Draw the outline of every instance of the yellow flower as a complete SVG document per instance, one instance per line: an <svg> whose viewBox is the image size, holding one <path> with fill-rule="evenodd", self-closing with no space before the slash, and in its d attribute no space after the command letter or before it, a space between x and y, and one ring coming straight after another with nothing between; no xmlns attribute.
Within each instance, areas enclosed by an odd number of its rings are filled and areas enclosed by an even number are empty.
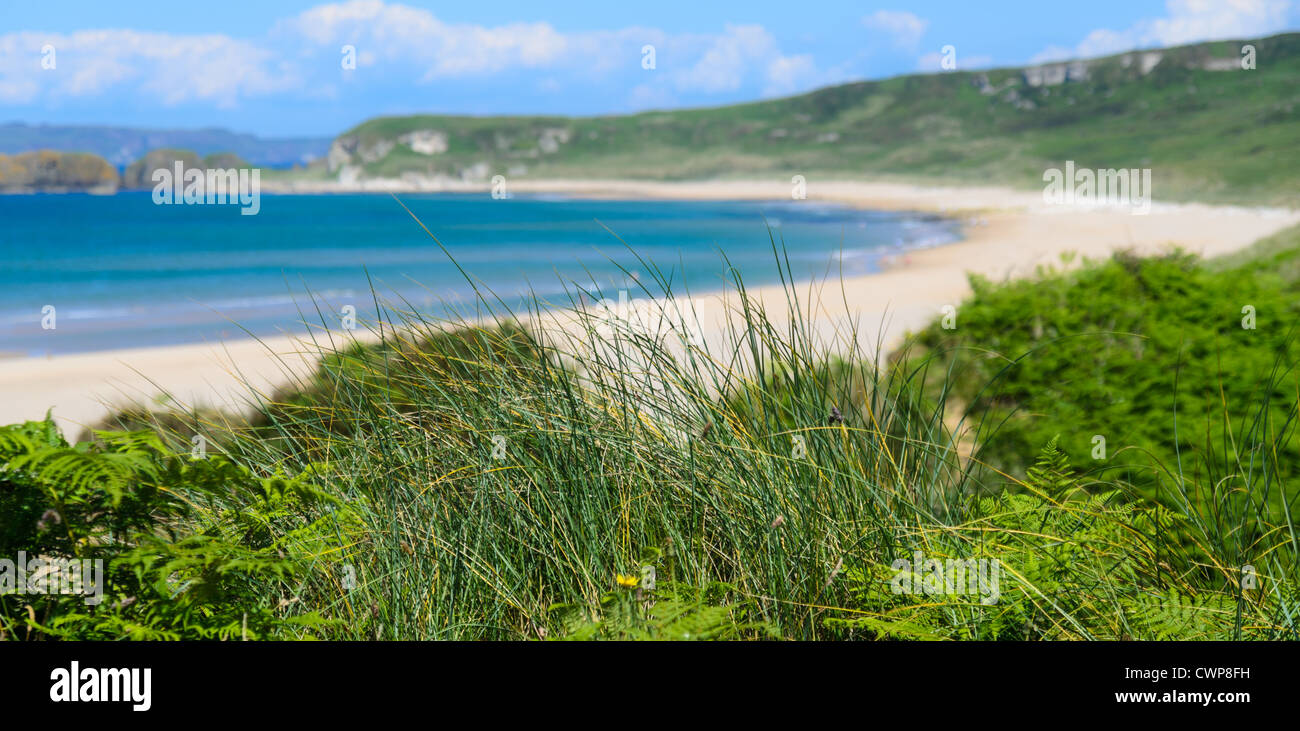
<svg viewBox="0 0 1300 731"><path fill-rule="evenodd" d="M630 575L616 574L616 581L619 586L625 588L635 588L639 580L637 576Z"/></svg>

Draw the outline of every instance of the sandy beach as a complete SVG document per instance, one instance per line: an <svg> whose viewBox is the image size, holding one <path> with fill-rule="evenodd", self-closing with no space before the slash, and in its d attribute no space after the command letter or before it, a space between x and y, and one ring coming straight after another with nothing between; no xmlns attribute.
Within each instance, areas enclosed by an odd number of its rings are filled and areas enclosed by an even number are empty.
<svg viewBox="0 0 1300 731"><path fill-rule="evenodd" d="M852 316L868 349L879 340L886 348L940 314L945 305L957 306L969 292L967 277L972 273L998 279L1022 276L1042 265L1059 265L1065 251L1097 259L1124 247L1148 255L1177 247L1207 257L1233 252L1300 220L1300 211L1155 203L1148 215L1133 215L1128 209L1084 208L1046 205L1038 193L998 188L949 188L887 183L809 181L806 199L873 209L930 212L961 220L964 238L959 243L909 252L886 272L804 287L809 317L831 335L837 322ZM250 400L250 386L264 393L312 367L311 348L288 337L147 348L0 361L0 424L42 418L48 409L70 438L105 416L113 408L132 403L170 403L240 409ZM783 182L674 182L594 181L526 181L511 183L514 192L563 194L584 197L708 199L787 199L791 186ZM720 328L729 304L717 295L700 295L693 304L706 331ZM776 315L784 311L785 296L779 286L750 291ZM366 189L404 191L422 189L396 185Z"/></svg>

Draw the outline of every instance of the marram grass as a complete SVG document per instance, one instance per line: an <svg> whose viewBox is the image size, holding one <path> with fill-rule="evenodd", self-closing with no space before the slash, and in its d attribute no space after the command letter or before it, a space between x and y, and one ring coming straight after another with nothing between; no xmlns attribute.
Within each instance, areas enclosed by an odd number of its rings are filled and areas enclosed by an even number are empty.
<svg viewBox="0 0 1300 731"><path fill-rule="evenodd" d="M436 320L397 303L377 304L371 345L320 337L324 357L317 373L261 400L246 420L216 413L170 414L159 443L133 455L149 469L112 473L116 490L160 490L185 509L156 507L155 523L112 538L139 547L123 566L152 566L154 592L123 577L98 610L66 609L64 622L27 620L27 598L0 597L5 636L246 636L250 612L256 637L371 639L1294 639L1300 603L1294 518L1238 494L1260 488L1249 473L1215 484L1179 484L1213 515L1154 500L1118 478L1077 473L1052 439L1024 475L999 472L968 441L997 427L970 429L942 386L942 359L928 355L873 362L852 329L826 339L798 315L800 292L791 285L787 311L769 314L735 281L736 314L720 342L693 341L686 318L660 319L643 328L588 305L609 293L574 292L565 329L539 327L553 316L535 309L516 313L485 291L472 317ZM930 580L926 566L997 561L996 597ZM2 442L7 475L34 466L40 445ZM78 446L88 464L119 449L120 437ZM53 489L37 475L25 481L33 516ZM199 461L188 456L191 434L202 434L210 454ZM1271 448L1267 439L1237 444L1238 456ZM87 466L75 473L94 494L98 472ZM88 531L86 546L109 545L101 528ZM670 285L655 277L657 302L673 298ZM221 546L197 559L196 537Z"/></svg>

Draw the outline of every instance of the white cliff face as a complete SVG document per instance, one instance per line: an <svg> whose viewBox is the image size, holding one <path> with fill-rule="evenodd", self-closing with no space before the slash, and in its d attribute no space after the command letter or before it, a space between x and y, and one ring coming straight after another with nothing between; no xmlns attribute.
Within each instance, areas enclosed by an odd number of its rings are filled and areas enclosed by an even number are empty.
<svg viewBox="0 0 1300 731"><path fill-rule="evenodd" d="M1132 53L1124 55L1120 59L1121 66L1126 69L1131 67L1135 62L1139 63L1138 68L1140 75L1146 75L1159 64L1163 57L1163 54L1159 52L1145 52L1141 53Z"/></svg>
<svg viewBox="0 0 1300 731"><path fill-rule="evenodd" d="M1063 66L1049 66L1026 69L1025 74L1026 82L1031 86L1054 86L1064 83L1065 79L1065 70Z"/></svg>
<svg viewBox="0 0 1300 731"><path fill-rule="evenodd" d="M1214 71L1237 71L1243 69L1241 57L1236 56L1192 59L1183 63L1184 67L1195 70ZM1136 61L1140 73L1144 75L1149 74L1163 60L1164 56L1163 52L1152 51L1126 54L1120 58L1121 65L1125 68L1131 68Z"/></svg>
<svg viewBox="0 0 1300 731"><path fill-rule="evenodd" d="M1088 77L1088 66L1086 62L1074 61L1074 62L1044 65L1024 69L1022 73L1025 83L1032 87L1061 85L1067 81L1085 81Z"/></svg>
<svg viewBox="0 0 1300 731"><path fill-rule="evenodd" d="M344 186L353 186L357 185L361 177L361 167L352 165L343 165L338 172L338 182Z"/></svg>
<svg viewBox="0 0 1300 731"><path fill-rule="evenodd" d="M398 142L408 145L415 153L432 156L448 151L448 137L446 133L435 130L417 130L398 137Z"/></svg>
<svg viewBox="0 0 1300 731"><path fill-rule="evenodd" d="M397 144L393 141L381 139L370 145L360 148L358 153L363 163L371 163L376 162L384 158Z"/></svg>
<svg viewBox="0 0 1300 731"><path fill-rule="evenodd" d="M565 144L569 142L570 138L570 131L566 128L547 128L542 131L538 141L538 146L543 154L552 154L558 151L561 144Z"/></svg>
<svg viewBox="0 0 1300 731"><path fill-rule="evenodd" d="M355 141L348 138L339 138L334 141L331 146L328 153L327 162L328 170L333 174L350 163L352 159L352 152L355 148Z"/></svg>
<svg viewBox="0 0 1300 731"><path fill-rule="evenodd" d="M419 130L400 136L396 141L380 139L362 147L357 137L350 136L337 138L330 148L327 159L328 170L332 173L339 173L341 183L345 177L354 182L361 176L361 165L379 161L389 154L399 142L409 145L414 152L427 155L435 155L448 151L448 137L446 133L433 130Z"/></svg>
<svg viewBox="0 0 1300 731"><path fill-rule="evenodd" d="M1201 63L1200 69L1210 71L1235 71L1242 70L1242 63L1240 58L1230 57L1225 58L1213 58L1207 59Z"/></svg>

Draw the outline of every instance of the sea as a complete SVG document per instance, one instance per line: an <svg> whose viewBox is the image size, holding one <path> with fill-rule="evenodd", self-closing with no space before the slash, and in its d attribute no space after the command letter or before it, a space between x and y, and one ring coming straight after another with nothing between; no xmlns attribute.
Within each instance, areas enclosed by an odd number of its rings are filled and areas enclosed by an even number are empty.
<svg viewBox="0 0 1300 731"><path fill-rule="evenodd" d="M519 195L494 200L489 194L263 194L257 215L242 215L238 205L156 205L147 190L113 195L65 194L0 195L0 357L23 357L305 333L309 328L336 327L350 310L363 323L379 309L414 310L434 319L478 316L489 302L495 310L562 306L575 300L628 297L698 294L733 286L738 276L748 288L772 284L784 274L797 280L855 276L876 271L914 250L959 240L958 222L928 214L873 211L812 201L589 200L550 195Z"/></svg>

